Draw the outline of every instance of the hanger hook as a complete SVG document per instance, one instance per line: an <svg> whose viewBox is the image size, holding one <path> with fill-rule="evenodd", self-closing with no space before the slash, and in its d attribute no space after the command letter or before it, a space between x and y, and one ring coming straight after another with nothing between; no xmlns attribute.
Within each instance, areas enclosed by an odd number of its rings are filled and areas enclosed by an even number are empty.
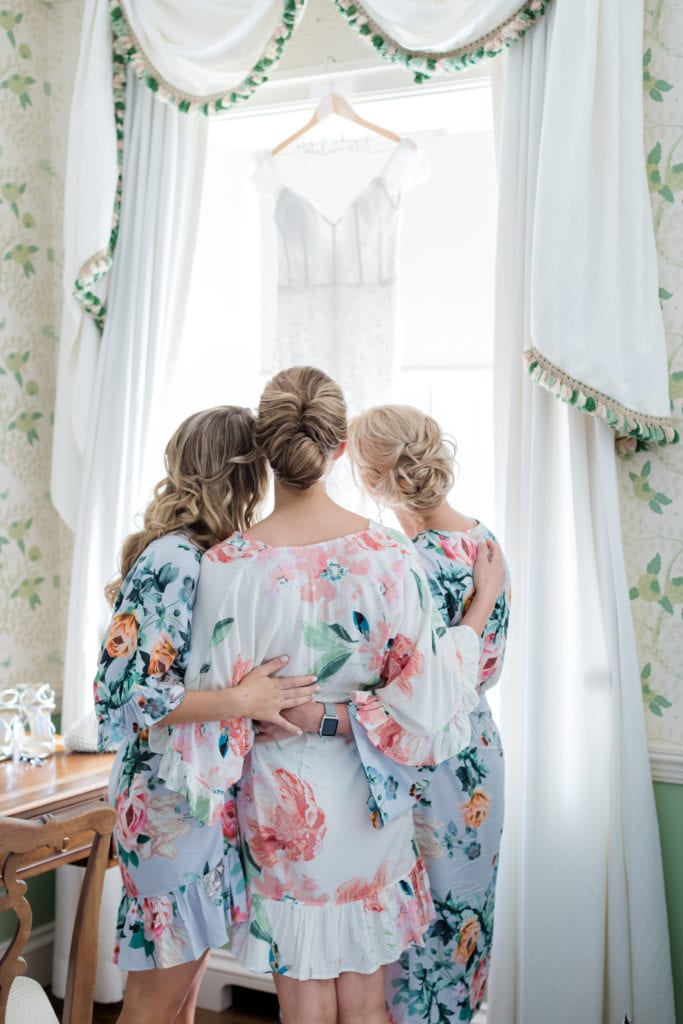
<svg viewBox="0 0 683 1024"><path fill-rule="evenodd" d="M327 82L330 93L333 94L334 92L334 87L332 81L332 67L336 62L336 58L329 54L326 58L326 68Z"/></svg>

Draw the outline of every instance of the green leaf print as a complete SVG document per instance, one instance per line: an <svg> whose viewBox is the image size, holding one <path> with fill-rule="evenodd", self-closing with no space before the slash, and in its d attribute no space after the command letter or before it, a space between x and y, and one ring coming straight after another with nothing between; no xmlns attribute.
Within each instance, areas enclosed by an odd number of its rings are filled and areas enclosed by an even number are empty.
<svg viewBox="0 0 683 1024"><path fill-rule="evenodd" d="M338 649L329 651L320 658L314 670L319 682L330 677L342 668L352 655L352 650Z"/></svg>
<svg viewBox="0 0 683 1024"><path fill-rule="evenodd" d="M424 611L425 607L425 591L424 582L416 571L411 568L411 573L415 581L418 593L419 606L421 611Z"/></svg>
<svg viewBox="0 0 683 1024"><path fill-rule="evenodd" d="M215 625L211 637L210 646L215 646L221 643L228 635L234 622L234 618L230 617L218 621Z"/></svg>
<svg viewBox="0 0 683 1024"><path fill-rule="evenodd" d="M0 83L0 89L7 89L17 97L23 110L32 105L28 90L36 81L34 78L17 73L14 73Z"/></svg>
<svg viewBox="0 0 683 1024"><path fill-rule="evenodd" d="M31 413L23 412L8 424L7 431L16 430L25 434L29 444L32 445L34 441L40 439L33 423L42 417L42 413L38 412Z"/></svg>

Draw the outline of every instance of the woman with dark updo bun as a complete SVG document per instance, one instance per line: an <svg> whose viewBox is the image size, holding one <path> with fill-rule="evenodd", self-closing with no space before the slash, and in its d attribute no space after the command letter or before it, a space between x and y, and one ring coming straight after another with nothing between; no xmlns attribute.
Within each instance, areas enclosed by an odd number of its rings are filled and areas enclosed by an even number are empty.
<svg viewBox="0 0 683 1024"><path fill-rule="evenodd" d="M205 554L195 613L195 640L187 673L197 686L216 685L238 664L246 669L285 648L291 656L291 671L316 675L321 694L295 722L304 732L296 737L266 726L246 758L237 796L237 814L250 903L246 937L238 954L248 969L274 974L284 1024L386 1024L384 968L422 938L433 913L424 864L416 852L412 813L375 829L368 811L368 785L352 730L352 718L370 745L398 765L436 764L451 757L470 742L469 714L477 704L476 683L479 637L504 582L503 568L497 548L482 543L486 555L477 565L477 592L460 629L460 645L453 644L431 599L419 558L404 536L343 509L328 497L326 475L344 450L347 435L346 406L340 389L322 370L296 366L273 377L261 396L254 438L274 473L274 510L264 521L234 534ZM389 801L394 783L390 771L384 782Z"/></svg>

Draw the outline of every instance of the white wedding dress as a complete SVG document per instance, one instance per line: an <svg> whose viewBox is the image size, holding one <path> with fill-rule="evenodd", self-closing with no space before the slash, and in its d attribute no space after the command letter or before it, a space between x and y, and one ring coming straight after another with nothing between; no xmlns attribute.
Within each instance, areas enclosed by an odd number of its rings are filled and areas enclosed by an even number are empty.
<svg viewBox="0 0 683 1024"><path fill-rule="evenodd" d="M396 316L398 247L402 195L429 177L428 161L412 140L400 140L381 172L363 187L335 220L328 217L304 195L283 184L274 159L270 154L259 157L255 179L257 189L274 197L278 247L277 325L273 350L273 371L297 364L316 364L341 385L351 413L389 400L399 348Z"/></svg>

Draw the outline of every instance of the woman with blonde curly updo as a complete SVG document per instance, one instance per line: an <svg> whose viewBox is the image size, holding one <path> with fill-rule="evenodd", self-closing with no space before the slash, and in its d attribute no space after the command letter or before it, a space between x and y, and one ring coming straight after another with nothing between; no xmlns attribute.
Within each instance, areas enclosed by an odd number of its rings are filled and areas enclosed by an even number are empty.
<svg viewBox="0 0 683 1024"><path fill-rule="evenodd" d="M191 623L202 552L237 528L249 528L266 487L268 467L253 445L254 416L248 409L227 406L196 413L179 426L165 449L166 472L144 514L143 528L126 539L122 549L120 577L106 588L114 613L101 650L94 687L101 749L119 748L110 780L110 799L117 812L115 836L124 890L118 914L116 956L120 968L129 972L120 1024L191 1024L209 947L225 944L233 924L245 918L246 906L236 836L234 802L223 800L226 788L239 777L247 729L242 716L265 719L296 732L280 715L281 710L308 702L317 688L310 677L274 678L288 658L278 657L248 673L246 665L233 664L218 690L187 691L183 683L190 645ZM179 768L189 780L198 774L209 779L220 796L220 812L207 821L200 808L166 787L161 754L169 748L177 753ZM216 722L216 736L201 723Z"/></svg>
<svg viewBox="0 0 683 1024"><path fill-rule="evenodd" d="M387 998L392 1022L470 1021L483 1000L489 970L497 864L503 823L504 773L502 744L485 695L501 674L508 626L510 591L508 577L486 624L480 646L478 674L479 703L470 713L472 733L471 745L435 768L421 769L402 781L419 793L414 814L419 845L427 867L437 918L430 926L423 948L410 947L387 972ZM481 523L456 511L447 501L454 482L454 446L443 437L440 427L431 417L409 406L373 407L350 423L349 456L365 489L378 502L393 509L417 551L429 581L430 590L448 628L462 623L475 588L473 579L482 540L494 541L492 533Z"/></svg>
<svg viewBox="0 0 683 1024"><path fill-rule="evenodd" d="M240 841L251 900L246 938L238 956L250 970L273 973L284 1024L387 1024L383 970L411 943L420 941L432 913L423 862L415 853L413 821L409 813L377 830L368 811L368 786L352 730L352 718L371 749L385 752L391 764L433 764L450 757L469 741L469 711L474 705L478 638L504 579L500 565L482 560L485 567L457 655L431 601L419 560L405 537L338 506L326 493L326 477L347 442L346 406L339 385L315 367L294 367L277 374L263 389L254 438L274 473L274 511L261 522L234 534L203 558L188 678L201 684L225 677L229 664L267 659L286 643L294 671L315 673L322 691L318 702L293 710L304 733L297 737L259 723L261 734L247 756L237 796ZM393 782L390 770L385 777L390 798ZM220 624L234 620L234 626L224 633Z"/></svg>

